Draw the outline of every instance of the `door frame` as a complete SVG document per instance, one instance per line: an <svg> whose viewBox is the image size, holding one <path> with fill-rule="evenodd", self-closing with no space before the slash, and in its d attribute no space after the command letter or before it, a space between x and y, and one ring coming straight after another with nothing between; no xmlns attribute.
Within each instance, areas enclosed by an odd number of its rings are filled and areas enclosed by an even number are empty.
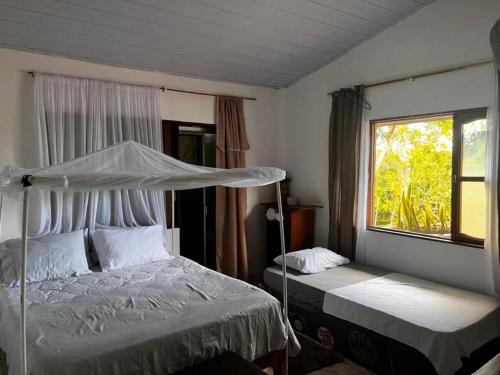
<svg viewBox="0 0 500 375"><path fill-rule="evenodd" d="M207 132L211 134L216 134L216 123L187 122L175 120L163 119L162 124L163 152L168 155L178 159L178 143L173 141L178 139L179 133L179 127L200 127L206 129ZM171 193L167 191L166 194L166 218L167 228L172 228L172 198Z"/></svg>

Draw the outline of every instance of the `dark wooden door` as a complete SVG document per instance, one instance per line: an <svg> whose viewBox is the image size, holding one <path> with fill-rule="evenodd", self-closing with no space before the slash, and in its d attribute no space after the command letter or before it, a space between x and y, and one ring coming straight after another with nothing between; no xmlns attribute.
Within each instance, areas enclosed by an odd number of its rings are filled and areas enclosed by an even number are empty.
<svg viewBox="0 0 500 375"><path fill-rule="evenodd" d="M176 227L180 227L180 254L214 270L216 266L215 253L215 187L187 190L176 192ZM179 160L191 164L215 167L215 127L207 124L199 124L164 121L164 142L169 144L164 149ZM167 210L171 213L171 202L169 198Z"/></svg>

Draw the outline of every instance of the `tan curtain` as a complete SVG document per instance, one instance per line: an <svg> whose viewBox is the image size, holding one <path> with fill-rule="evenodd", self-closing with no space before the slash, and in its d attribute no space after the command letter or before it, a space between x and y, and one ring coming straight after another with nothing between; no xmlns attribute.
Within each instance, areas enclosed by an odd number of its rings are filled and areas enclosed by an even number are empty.
<svg viewBox="0 0 500 375"><path fill-rule="evenodd" d="M353 260L355 256L356 243L356 227L357 217L356 213L359 170L360 140L363 108L365 103L364 98L364 87L357 86L352 89L343 89L332 94L332 108L330 120L329 141L329 248Z"/></svg>
<svg viewBox="0 0 500 375"><path fill-rule="evenodd" d="M248 268L246 234L247 195L245 189L217 187L216 194L216 248L217 270L227 275L244 280L248 280ZM245 167L245 151L249 149L245 125L243 103L243 98L217 96L216 103L217 146L216 157L216 166L220 168L232 168Z"/></svg>

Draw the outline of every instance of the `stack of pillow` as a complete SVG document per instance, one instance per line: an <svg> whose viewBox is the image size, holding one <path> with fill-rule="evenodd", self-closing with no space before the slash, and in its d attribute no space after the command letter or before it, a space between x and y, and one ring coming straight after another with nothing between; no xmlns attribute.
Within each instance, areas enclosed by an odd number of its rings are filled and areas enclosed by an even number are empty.
<svg viewBox="0 0 500 375"><path fill-rule="evenodd" d="M106 227L100 226L91 232L91 240L85 241L86 231L81 230L65 233L44 236L28 240L27 275L27 282L41 281L80 275L90 273L89 264L94 267L98 261L102 270L106 271L164 260L172 258L168 251L165 243L162 225L152 225L154 226L129 228L117 227ZM19 286L21 277L21 239L13 239L0 243L0 284L10 287ZM87 250L86 243L92 244Z"/></svg>

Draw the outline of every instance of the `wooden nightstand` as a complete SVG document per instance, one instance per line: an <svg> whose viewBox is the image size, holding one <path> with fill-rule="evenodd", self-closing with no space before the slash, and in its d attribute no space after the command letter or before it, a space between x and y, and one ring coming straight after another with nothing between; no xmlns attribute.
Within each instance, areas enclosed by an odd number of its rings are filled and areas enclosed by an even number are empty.
<svg viewBox="0 0 500 375"><path fill-rule="evenodd" d="M286 205L283 207L284 213L284 223L286 251L290 252L314 247L315 215L315 209L323 207L316 205ZM279 222L275 220L267 220L265 217L266 221L266 261L267 265L272 265L275 257L281 253L279 230ZM273 208L277 210L277 202L261 203L266 209Z"/></svg>

